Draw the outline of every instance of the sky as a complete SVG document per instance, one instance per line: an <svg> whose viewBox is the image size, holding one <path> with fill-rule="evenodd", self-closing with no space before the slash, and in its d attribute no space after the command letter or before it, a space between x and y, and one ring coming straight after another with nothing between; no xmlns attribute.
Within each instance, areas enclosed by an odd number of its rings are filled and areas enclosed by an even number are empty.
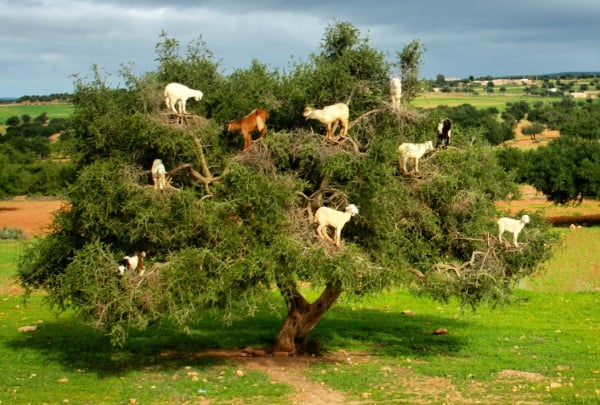
<svg viewBox="0 0 600 405"><path fill-rule="evenodd" d="M421 69L421 78L434 79L440 74L448 78L537 75L573 71L600 71L600 23L600 0L522 0L518 1L482 0L352 0L336 1L314 0L285 1L267 0L22 0L15 1L0 0L0 98L73 92L74 74L84 78L91 75L93 66L100 68L116 88L120 86L119 70L126 64L137 74L157 70L155 45L161 41L161 32L178 41L183 53L191 42L201 38L219 62L223 74L249 67L253 58L273 69L289 67L292 61L308 61L310 53L318 53L325 29L337 21L349 22L360 31L361 36L368 37L372 46L388 54L390 61L397 61L396 53L417 38L425 47Z"/></svg>

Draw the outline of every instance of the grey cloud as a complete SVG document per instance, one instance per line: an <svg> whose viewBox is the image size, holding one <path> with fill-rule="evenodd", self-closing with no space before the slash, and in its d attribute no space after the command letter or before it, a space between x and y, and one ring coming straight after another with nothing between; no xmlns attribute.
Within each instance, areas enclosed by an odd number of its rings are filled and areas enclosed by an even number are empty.
<svg viewBox="0 0 600 405"><path fill-rule="evenodd" d="M25 0L14 2L0 1L0 51L3 61L0 65L0 97L72 91L72 74L86 74L94 64L116 74L121 64L131 62L141 72L155 69L155 46L162 30L180 42L183 50L191 40L201 37L226 70L247 67L253 58L275 67L285 67L292 56L305 60L310 53L318 50L325 27L336 20L349 21L369 37L373 45L393 56L413 39L420 39L428 49L424 55L423 76L431 78L438 74L454 77L490 75L536 74L570 70L600 70L600 56L595 52L599 29L596 20L600 12L600 3L583 0L559 0L506 2L471 0L444 1L440 0L386 0L382 1L348 0L341 2L306 0L299 2L260 0L249 2L242 0L177 0L169 2L162 0Z"/></svg>

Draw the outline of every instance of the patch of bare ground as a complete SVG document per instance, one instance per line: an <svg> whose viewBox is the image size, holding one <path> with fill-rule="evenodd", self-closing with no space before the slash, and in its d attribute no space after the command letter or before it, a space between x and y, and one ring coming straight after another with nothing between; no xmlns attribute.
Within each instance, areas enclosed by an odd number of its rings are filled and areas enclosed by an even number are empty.
<svg viewBox="0 0 600 405"><path fill-rule="evenodd" d="M529 149L536 148L543 145L547 145L551 141L561 136L559 130L553 130L545 129L542 133L537 135L533 141L529 135L525 135L521 132L523 128L531 125L531 122L524 119L517 124L515 131L515 139L511 141L507 141L506 145L512 146L521 149Z"/></svg>
<svg viewBox="0 0 600 405"><path fill-rule="evenodd" d="M55 212L61 209L65 206L65 201L54 199L42 199L36 200L28 199L25 195L8 200L0 201L0 229L5 228L19 228L28 236L33 236L44 235L50 232L50 226Z"/></svg>
<svg viewBox="0 0 600 405"><path fill-rule="evenodd" d="M214 357L238 363L240 367L266 374L275 383L286 384L294 390L287 398L290 404L312 405L329 404L350 404L357 403L348 400L343 393L318 382L313 381L305 374L305 370L312 364L322 361L329 361L329 359L310 356L279 356L261 355L257 356L249 355L248 351L226 350L209 350L196 353L196 357Z"/></svg>
<svg viewBox="0 0 600 405"><path fill-rule="evenodd" d="M521 212L539 212L550 222L556 225L594 225L600 223L600 201L588 199L584 199L582 203L577 205L569 204L559 205L547 200L545 195L529 185L520 185L521 198L497 201L496 205L499 209L507 211L512 215L516 215Z"/></svg>
<svg viewBox="0 0 600 405"><path fill-rule="evenodd" d="M379 363L378 359L368 354L343 351L328 354L321 357L308 356L280 357L267 355L251 356L244 351L230 350L208 350L196 353L196 357L214 357L237 363L241 371L248 370L257 371L268 375L272 382L285 384L291 387L293 391L285 400L290 404L311 405L338 404L353 405L379 403L373 401L371 392L364 392L359 400L351 400L342 392L335 390L323 383L311 380L306 371L312 365L324 362L348 366L359 366L365 363ZM508 370L499 373L496 383L507 385L507 390L502 390L503 394L489 393L483 383L474 380L464 388L469 391L465 395L452 381L451 377L432 377L420 375L412 370L410 366L394 366L382 365L380 371L386 377L392 374L393 387L383 387L373 386L371 390L391 389L389 403L424 404L438 403L449 404L541 404L541 393L524 392L514 388L519 382L527 383L544 381L544 377L538 374ZM204 404L211 404L209 398L204 398Z"/></svg>

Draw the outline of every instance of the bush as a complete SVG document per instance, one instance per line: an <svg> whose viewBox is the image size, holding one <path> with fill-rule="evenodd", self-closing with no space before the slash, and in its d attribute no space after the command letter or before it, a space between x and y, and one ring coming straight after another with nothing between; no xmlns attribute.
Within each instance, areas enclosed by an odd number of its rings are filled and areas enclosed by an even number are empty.
<svg viewBox="0 0 600 405"><path fill-rule="evenodd" d="M0 240L22 240L27 238L26 233L25 235L24 231L19 228L7 227L0 229Z"/></svg>

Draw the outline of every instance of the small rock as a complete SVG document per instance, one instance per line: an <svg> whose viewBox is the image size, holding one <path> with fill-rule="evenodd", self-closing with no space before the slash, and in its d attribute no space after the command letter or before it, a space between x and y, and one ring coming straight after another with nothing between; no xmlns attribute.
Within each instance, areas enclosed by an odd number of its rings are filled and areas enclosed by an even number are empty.
<svg viewBox="0 0 600 405"><path fill-rule="evenodd" d="M416 314L413 310L407 309L408 310L403 310L402 313L403 315L412 316L416 315Z"/></svg>
<svg viewBox="0 0 600 405"><path fill-rule="evenodd" d="M35 331L37 328L37 326L33 325L35 326L23 326L18 328L17 331L20 332L24 333L25 332Z"/></svg>
<svg viewBox="0 0 600 405"><path fill-rule="evenodd" d="M448 330L445 328L438 328L433 331L434 336L435 335L444 335L448 333Z"/></svg>

